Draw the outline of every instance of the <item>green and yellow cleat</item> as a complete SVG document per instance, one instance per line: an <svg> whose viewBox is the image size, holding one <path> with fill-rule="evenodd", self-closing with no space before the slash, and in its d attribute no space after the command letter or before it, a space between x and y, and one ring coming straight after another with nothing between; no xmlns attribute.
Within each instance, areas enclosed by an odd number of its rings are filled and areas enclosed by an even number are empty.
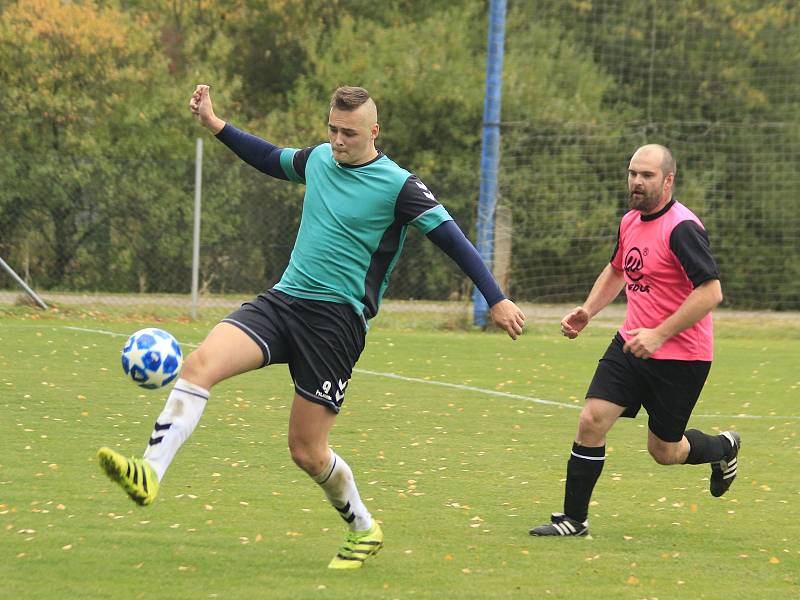
<svg viewBox="0 0 800 600"><path fill-rule="evenodd" d="M372 527L366 531L348 531L346 535L344 544L330 562L327 568L334 569L354 569L361 568L366 559L378 553L383 546L383 534L381 528L374 520Z"/></svg>
<svg viewBox="0 0 800 600"><path fill-rule="evenodd" d="M155 500L158 490L159 484L155 473L144 459L128 458L104 446L98 451L97 455L101 467L111 480L119 484L138 505L149 505Z"/></svg>

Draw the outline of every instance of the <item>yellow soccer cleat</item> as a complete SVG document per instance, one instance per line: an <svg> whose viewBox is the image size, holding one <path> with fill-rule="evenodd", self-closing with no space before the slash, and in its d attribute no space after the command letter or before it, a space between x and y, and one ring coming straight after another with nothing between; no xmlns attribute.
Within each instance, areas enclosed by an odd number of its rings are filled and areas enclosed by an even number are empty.
<svg viewBox="0 0 800 600"><path fill-rule="evenodd" d="M348 531L346 535L344 544L330 562L327 568L334 569L354 569L361 568L366 559L378 553L383 546L383 534L379 525L373 521L372 527L366 531Z"/></svg>
<svg viewBox="0 0 800 600"><path fill-rule="evenodd" d="M158 491L159 483L155 473L144 459L128 458L104 446L98 451L97 455L101 467L111 480L119 484L136 503L142 505L150 505L155 499Z"/></svg>

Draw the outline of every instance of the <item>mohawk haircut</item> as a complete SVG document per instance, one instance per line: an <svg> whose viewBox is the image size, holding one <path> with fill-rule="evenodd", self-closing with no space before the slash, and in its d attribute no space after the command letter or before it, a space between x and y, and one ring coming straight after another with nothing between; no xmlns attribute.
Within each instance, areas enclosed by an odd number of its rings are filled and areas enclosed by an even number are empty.
<svg viewBox="0 0 800 600"><path fill-rule="evenodd" d="M370 100L370 96L366 89L360 87L348 86L343 86L336 89L331 98L330 105L331 109L335 108L339 110L350 111L355 110Z"/></svg>

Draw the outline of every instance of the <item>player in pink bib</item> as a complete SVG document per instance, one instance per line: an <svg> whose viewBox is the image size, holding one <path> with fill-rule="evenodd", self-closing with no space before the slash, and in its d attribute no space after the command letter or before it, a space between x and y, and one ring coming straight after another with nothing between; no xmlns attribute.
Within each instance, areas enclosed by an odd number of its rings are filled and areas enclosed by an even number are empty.
<svg viewBox="0 0 800 600"><path fill-rule="evenodd" d="M677 166L669 148L651 143L638 149L631 158L628 170L629 211L621 219L617 243L610 261L598 277L584 304L567 314L561 322L562 335L574 340L598 312L625 290L628 304L625 320L600 361L586 395L586 403L580 416L577 434L568 463L563 513L553 513L550 523L530 529L531 536L579 536L588 534L588 510L591 494L604 466L606 435L619 417L635 417L643 405L648 413L648 451L658 464L711 464L710 492L714 496L725 494L736 476L740 438L735 430L712 436L686 426L709 372L713 355L713 331L711 311L722 299L719 273L701 220L671 196Z"/></svg>

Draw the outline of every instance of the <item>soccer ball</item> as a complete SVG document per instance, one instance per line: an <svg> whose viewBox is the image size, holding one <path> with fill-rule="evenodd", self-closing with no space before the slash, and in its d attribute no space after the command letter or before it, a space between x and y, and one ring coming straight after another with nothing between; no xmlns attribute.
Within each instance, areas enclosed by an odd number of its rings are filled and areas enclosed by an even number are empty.
<svg viewBox="0 0 800 600"><path fill-rule="evenodd" d="M128 338L122 350L121 361L125 375L141 387L152 389L163 387L175 379L179 374L182 363L182 354L180 346L176 339L166 331L156 328L146 328L136 332Z"/></svg>

